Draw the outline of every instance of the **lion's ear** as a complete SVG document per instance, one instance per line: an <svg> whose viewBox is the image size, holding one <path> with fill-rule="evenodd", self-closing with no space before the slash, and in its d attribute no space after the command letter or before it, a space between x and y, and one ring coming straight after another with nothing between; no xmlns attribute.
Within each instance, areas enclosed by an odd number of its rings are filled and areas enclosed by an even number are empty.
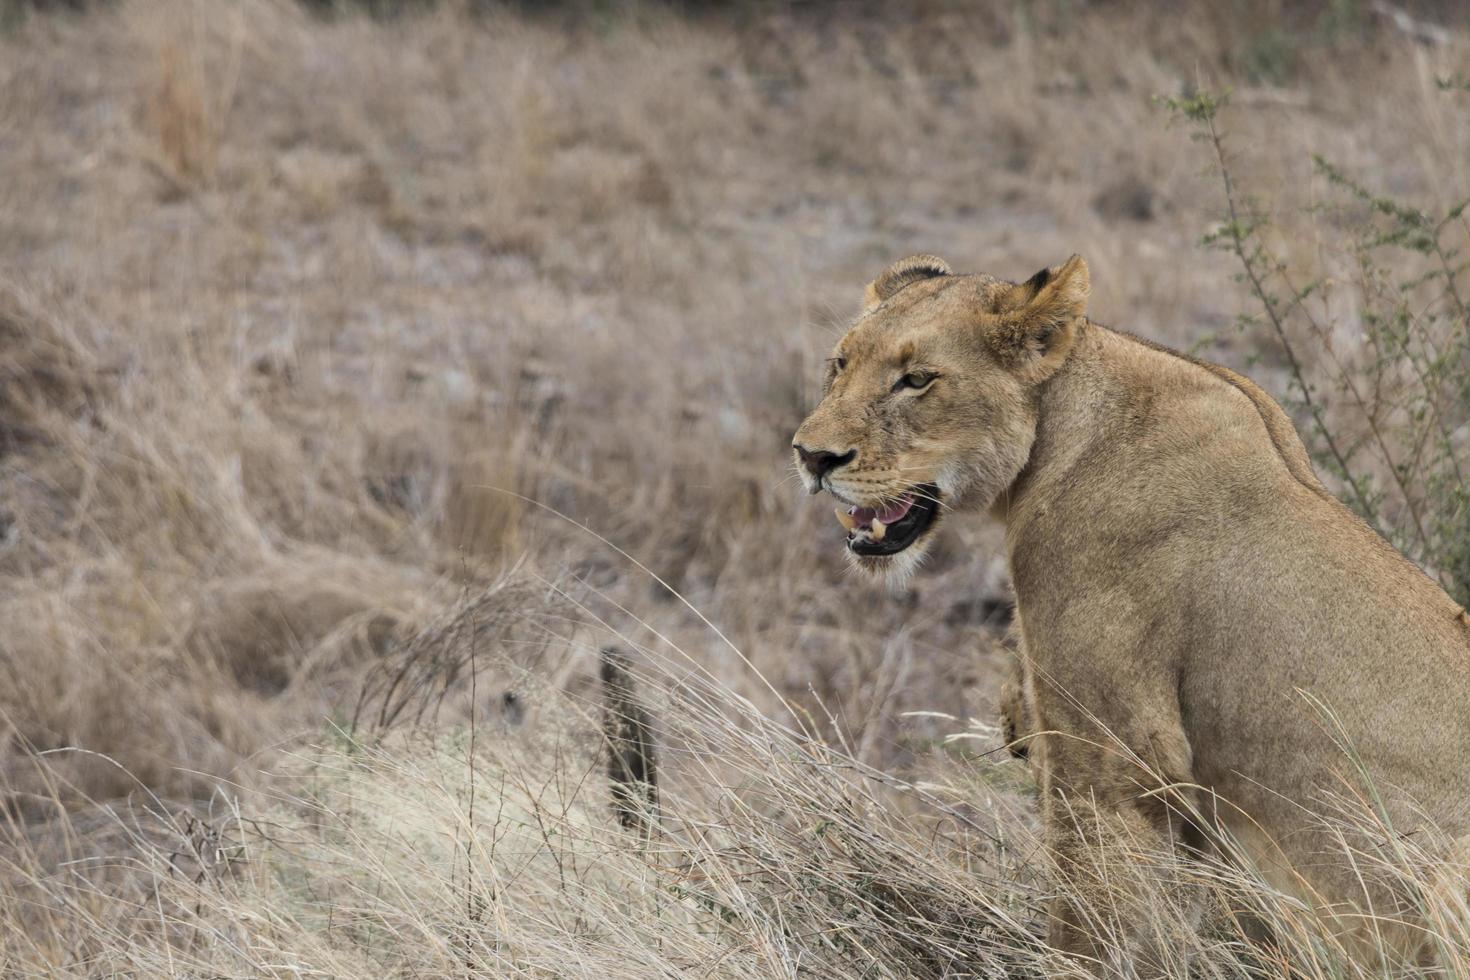
<svg viewBox="0 0 1470 980"><path fill-rule="evenodd" d="M864 312L870 311L906 286L916 281L953 274L950 266L943 260L935 256L926 254L911 256L894 263L865 288Z"/></svg>
<svg viewBox="0 0 1470 980"><path fill-rule="evenodd" d="M1012 303L989 332L989 339L998 359L1030 381L1043 381L1065 360L1074 340L1078 321L1085 315L1090 286L1088 267L1080 255L1073 255L1059 267L1041 270L1029 280L1013 288Z"/></svg>

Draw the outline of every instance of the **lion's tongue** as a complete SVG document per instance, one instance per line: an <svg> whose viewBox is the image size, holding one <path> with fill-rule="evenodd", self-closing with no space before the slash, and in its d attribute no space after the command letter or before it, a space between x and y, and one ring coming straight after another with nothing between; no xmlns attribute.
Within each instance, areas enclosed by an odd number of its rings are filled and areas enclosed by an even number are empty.
<svg viewBox="0 0 1470 980"><path fill-rule="evenodd" d="M900 500L881 509L862 507L850 507L846 512L846 520L842 520L843 516L839 509L839 520L850 529L861 528L869 528L876 519L884 525L890 525L903 518L913 506L913 497L906 493Z"/></svg>

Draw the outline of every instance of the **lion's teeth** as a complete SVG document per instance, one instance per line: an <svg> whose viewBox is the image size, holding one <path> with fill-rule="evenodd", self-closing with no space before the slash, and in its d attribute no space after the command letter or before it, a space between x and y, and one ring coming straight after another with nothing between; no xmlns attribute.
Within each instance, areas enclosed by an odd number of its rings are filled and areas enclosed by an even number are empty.
<svg viewBox="0 0 1470 980"><path fill-rule="evenodd" d="M876 518L872 520L870 528L870 535L873 541L883 541L886 531L886 525L881 521Z"/></svg>
<svg viewBox="0 0 1470 980"><path fill-rule="evenodd" d="M857 527L857 522L851 515L846 508L840 506L835 509L835 513L837 518L844 528L850 531Z"/></svg>

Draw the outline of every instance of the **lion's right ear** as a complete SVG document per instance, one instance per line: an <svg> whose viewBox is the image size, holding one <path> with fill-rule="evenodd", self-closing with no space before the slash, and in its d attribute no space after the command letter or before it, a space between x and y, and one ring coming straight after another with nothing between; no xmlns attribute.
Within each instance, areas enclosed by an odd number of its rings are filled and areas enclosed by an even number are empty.
<svg viewBox="0 0 1470 980"><path fill-rule="evenodd" d="M893 264L866 287L863 312L869 312L907 285L920 280L951 275L953 271L944 260L932 255L923 254L908 257Z"/></svg>
<svg viewBox="0 0 1470 980"><path fill-rule="evenodd" d="M1077 323L1085 314L1091 286L1088 267L1080 255L1073 255L1060 267L1042 270L1026 282L1014 287L1016 305L999 315L999 321L989 331L988 338L998 359L1029 381L1038 382L1049 376L1066 358L1075 337Z"/></svg>

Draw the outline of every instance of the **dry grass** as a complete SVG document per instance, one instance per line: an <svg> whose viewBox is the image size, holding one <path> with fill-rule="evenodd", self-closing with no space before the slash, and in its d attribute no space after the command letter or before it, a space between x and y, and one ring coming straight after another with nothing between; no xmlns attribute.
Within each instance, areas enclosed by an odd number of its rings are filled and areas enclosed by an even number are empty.
<svg viewBox="0 0 1470 980"><path fill-rule="evenodd" d="M1405 198L1443 205L1469 185L1470 128L1434 82L1464 62L1466 40L1425 48L1381 21L1289 48L1205 4L1174 20L1122 6L929 10L880 20L781 13L685 20L653 7L581 25L447 3L400 21L311 18L292 3L134 2L21 19L0 40L0 761L7 814L0 948L17 975L982 975L1051 975L1063 968L1031 943L1046 883L1036 859L1024 767L998 758L991 719L1007 657L991 616L1007 595L996 530L960 525L911 591L891 595L845 575L835 522L785 480L787 439L816 393L817 365L869 278L893 257L921 250L1012 278L1081 251L1092 266L1096 317L1243 368L1282 393L1287 373L1261 334L1230 326L1251 299L1232 284L1229 258L1195 248L1220 210L1209 158L1150 101L1206 82L1238 89L1226 115L1242 180L1278 215L1276 251L1306 263L1330 229L1298 211L1324 194L1313 150ZM618 828L598 754L597 648L612 640L636 649L661 735L663 830L645 843ZM1228 928L1180 943L1202 975L1239 975L1239 936ZM1303 975L1355 976L1308 924L1296 925ZM1216 869L1212 889L1290 916L1246 877ZM1444 937L1463 946L1463 910L1439 903ZM1162 903L1152 915L1181 938L1190 913Z"/></svg>

